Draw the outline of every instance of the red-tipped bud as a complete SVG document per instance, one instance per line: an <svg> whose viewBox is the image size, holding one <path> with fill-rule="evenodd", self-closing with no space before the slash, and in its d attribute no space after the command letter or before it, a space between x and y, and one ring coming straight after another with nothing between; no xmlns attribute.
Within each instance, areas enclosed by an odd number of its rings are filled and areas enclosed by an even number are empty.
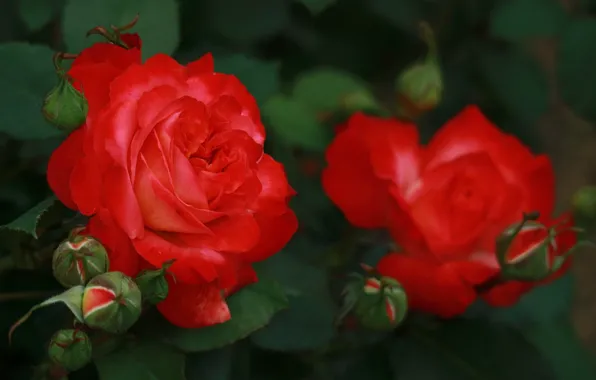
<svg viewBox="0 0 596 380"><path fill-rule="evenodd" d="M65 330L61 330L54 334L50 342L48 349L48 353L50 360L70 372L75 371L82 368L91 361L92 353L92 346L89 338L85 332L78 330L69 329Z"/></svg>

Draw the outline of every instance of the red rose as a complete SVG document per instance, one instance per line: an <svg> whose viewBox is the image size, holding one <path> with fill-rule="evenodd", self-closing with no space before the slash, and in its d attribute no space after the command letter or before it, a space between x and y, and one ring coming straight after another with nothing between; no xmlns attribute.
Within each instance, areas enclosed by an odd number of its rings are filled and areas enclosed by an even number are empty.
<svg viewBox="0 0 596 380"><path fill-rule="evenodd" d="M404 252L389 254L379 262L377 269L382 275L393 277L402 283L407 292L411 307L446 317L462 314L479 294L492 305L510 305L535 284L510 281L484 290L481 285L498 276L499 268L495 253L495 240L503 230L521 219L523 212L539 211L543 224L550 225L554 202L554 173L548 157L541 155L535 156L514 137L503 133L484 117L477 107L469 106L442 128L427 146L420 146L416 126L402 122L356 114L348 122L347 128L337 135L326 154L328 166L323 173L323 185L328 195L342 210L351 223L362 228L387 228ZM559 253L574 244L575 234L563 234L559 240ZM532 243L523 238L524 244L515 244L517 250L524 250Z"/></svg>
<svg viewBox="0 0 596 380"><path fill-rule="evenodd" d="M257 279L251 264L264 259L279 251L289 240L297 228L297 219L287 204L294 192L288 184L283 167L263 152L265 133L255 99L234 76L214 73L212 55L207 55L185 67L166 55L157 55L140 64L140 40L132 38L128 41L129 50L110 44L97 44L82 52L74 62L70 74L80 86L89 102L89 112L86 124L71 134L52 156L48 168L48 182L61 201L91 218L86 230L104 243L110 253L111 269L133 276L146 267L161 267L165 261L176 259L170 270L174 276L167 299L157 306L163 315L174 324L183 327L197 327L224 322L231 317L223 296Z"/></svg>

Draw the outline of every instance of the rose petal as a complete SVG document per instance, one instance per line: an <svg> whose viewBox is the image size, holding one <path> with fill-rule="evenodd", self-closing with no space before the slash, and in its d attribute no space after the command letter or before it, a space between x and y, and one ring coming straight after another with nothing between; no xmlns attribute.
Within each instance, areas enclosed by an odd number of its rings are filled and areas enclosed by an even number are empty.
<svg viewBox="0 0 596 380"><path fill-rule="evenodd" d="M211 53L207 53L195 61L188 63L186 67L187 69L187 75L190 77L207 73L214 73L214 62L213 57Z"/></svg>
<svg viewBox="0 0 596 380"><path fill-rule="evenodd" d="M230 311L225 301L222 296L219 288L213 283L209 283L197 285L190 285L172 281L168 278L169 290L167 298L156 306L161 313L168 321L176 326L183 328L197 328L209 326L225 322L231 318Z"/></svg>
<svg viewBox="0 0 596 380"><path fill-rule="evenodd" d="M77 209L77 205L73 200L71 195L70 182L71 175L77 162L83 157L83 152L84 130L79 128L72 132L52 154L48 162L47 175L47 180L50 187L57 197L63 204L72 209Z"/></svg>
<svg viewBox="0 0 596 380"><path fill-rule="evenodd" d="M288 208L286 212L280 215L270 216L265 214L255 213L255 219L259 225L260 233L260 239L257 245L249 252L241 254L244 261L251 262L256 262L264 260L280 251L291 239L298 228L298 221L296 216L292 210Z"/></svg>
<svg viewBox="0 0 596 380"><path fill-rule="evenodd" d="M141 212L131 183L126 171L122 167L116 166L111 166L105 173L103 177L103 203L113 216L115 221L127 234L132 239L143 237L144 229L144 224Z"/></svg>
<svg viewBox="0 0 596 380"><path fill-rule="evenodd" d="M468 307L476 298L476 292L473 286L463 279L449 266L442 266L429 260L393 253L385 256L378 262L377 271L382 275L396 279L404 288L408 296L408 302L411 309L427 312L444 318L448 318L463 314Z"/></svg>
<svg viewBox="0 0 596 380"><path fill-rule="evenodd" d="M257 176L261 184L261 191L258 198L252 207L253 211L257 213L264 213L276 215L286 213L288 209L288 198L295 194L294 190L289 186L284 168L282 164L274 160L271 156L264 154L258 163L257 172Z"/></svg>
<svg viewBox="0 0 596 380"><path fill-rule="evenodd" d="M107 250L110 261L109 271L118 271L132 277L137 275L140 269L139 265L139 257L127 235L117 226L106 209L102 209L99 213L91 218L88 223L85 232L100 241Z"/></svg>

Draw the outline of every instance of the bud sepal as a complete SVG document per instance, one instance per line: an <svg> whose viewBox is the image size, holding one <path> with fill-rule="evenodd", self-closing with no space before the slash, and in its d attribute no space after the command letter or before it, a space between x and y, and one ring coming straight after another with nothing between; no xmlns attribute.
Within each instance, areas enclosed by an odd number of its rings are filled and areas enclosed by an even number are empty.
<svg viewBox="0 0 596 380"><path fill-rule="evenodd" d="M173 264L174 260L171 260L164 263L160 269L152 270L143 270L136 276L135 281L141 291L143 302L154 305L164 300L167 296L169 290L169 286L166 277L167 269Z"/></svg>
<svg viewBox="0 0 596 380"><path fill-rule="evenodd" d="M87 334L81 330L65 329L55 333L50 342L48 349L48 356L52 362L59 365L63 368L70 372L75 371L82 368L90 362L92 358L92 344Z"/></svg>

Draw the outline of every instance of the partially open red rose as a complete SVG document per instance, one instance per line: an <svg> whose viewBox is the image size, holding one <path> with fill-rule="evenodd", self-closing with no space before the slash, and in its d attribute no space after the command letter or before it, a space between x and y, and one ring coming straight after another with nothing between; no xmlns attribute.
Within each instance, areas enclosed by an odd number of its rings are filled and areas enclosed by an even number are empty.
<svg viewBox="0 0 596 380"><path fill-rule="evenodd" d="M236 77L214 72L212 56L208 55L183 67L167 55L159 54L140 64L140 40L130 37L129 50L111 44L97 44L79 54L69 73L88 99L89 112L86 124L71 134L52 156L48 168L48 182L61 201L91 218L87 230L104 244L110 252L111 269L133 275L146 266L159 267L166 261L176 259L169 270L177 280L171 283L168 298L157 306L166 318L180 327L197 327L224 322L231 317L223 296L257 279L250 263L265 259L280 250L289 240L297 228L297 219L287 204L294 192L288 184L283 167L263 152L265 133L255 100Z"/></svg>
<svg viewBox="0 0 596 380"><path fill-rule="evenodd" d="M406 289L411 307L447 317L463 313L477 297L481 286L500 272L495 253L495 240L503 230L521 219L523 212L539 211L543 224L550 225L554 202L554 173L549 159L543 155L535 156L515 138L502 132L486 119L477 107L469 106L442 128L427 146L420 146L416 126L398 121L356 114L348 121L347 128L337 135L327 152L328 165L323 174L323 185L328 195L342 210L351 223L362 228L388 228L403 252L390 254L381 260L376 269L383 275L396 278ZM509 305L517 301L521 295L532 287L532 283L509 282L481 290L481 295L492 305ZM559 245L561 252L574 243L575 234L565 234Z"/></svg>

